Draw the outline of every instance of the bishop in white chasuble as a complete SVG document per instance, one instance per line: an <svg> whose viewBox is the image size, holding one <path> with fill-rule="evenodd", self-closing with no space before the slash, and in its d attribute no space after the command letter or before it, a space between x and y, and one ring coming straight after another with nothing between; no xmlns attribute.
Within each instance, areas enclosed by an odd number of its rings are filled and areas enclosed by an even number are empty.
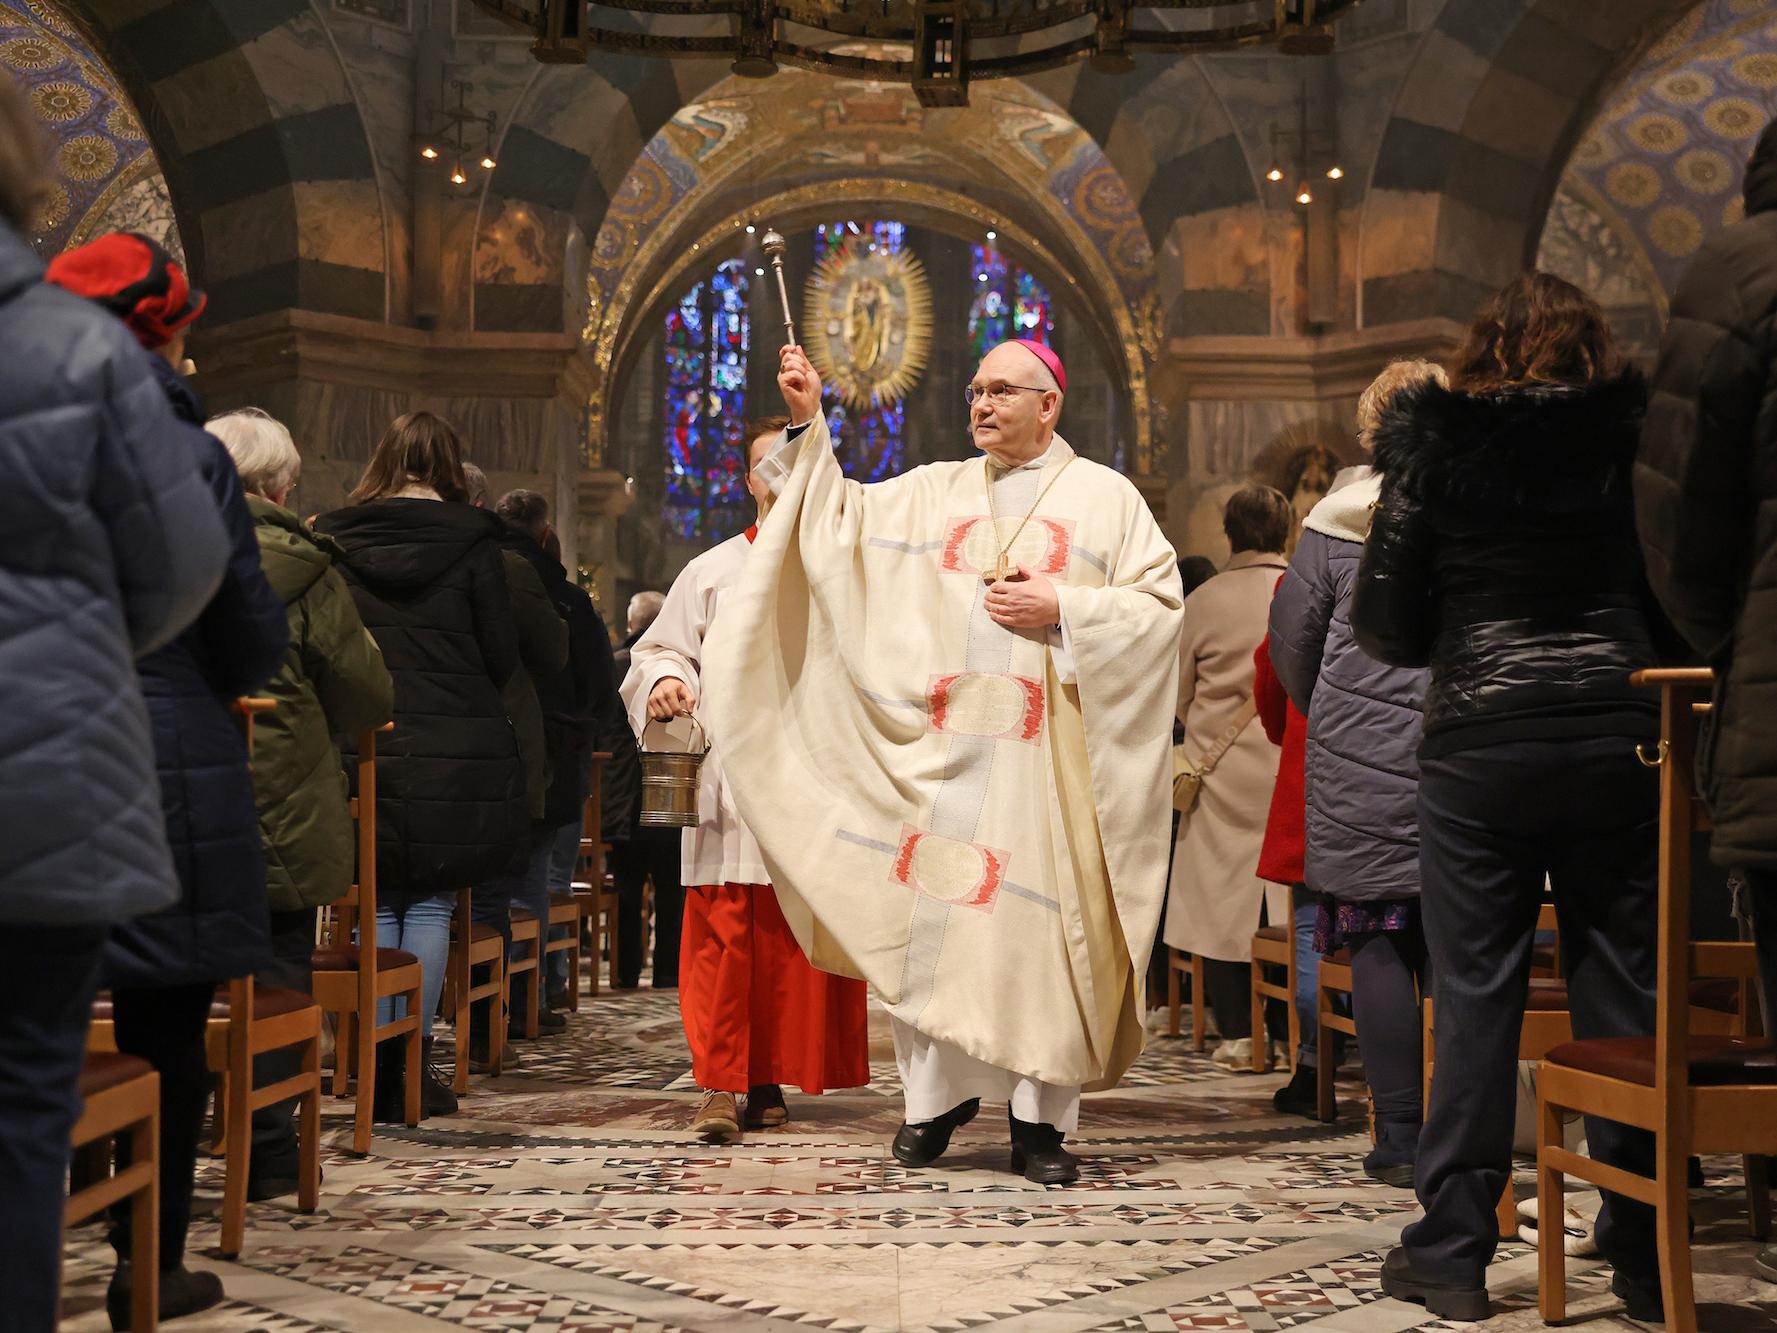
<svg viewBox="0 0 1777 1333"><path fill-rule="evenodd" d="M1079 1090L1112 1087L1142 1048L1145 971L1164 890L1170 844L1170 742L1182 600L1175 555L1132 483L1078 455L1054 431L1066 378L1054 353L1018 342L991 351L971 386L971 427L985 458L928 465L869 487L843 478L819 409L819 379L798 348L786 349L780 382L796 422L758 468L777 498L712 633L705 666L713 728L722 738L736 803L758 842L790 924L815 966L867 979L893 1017L910 1106L895 1155L916 1165L936 1156L982 1095L1011 1101L1015 1166L1042 1156L1056 1179L1072 1178L1059 1142Z"/></svg>

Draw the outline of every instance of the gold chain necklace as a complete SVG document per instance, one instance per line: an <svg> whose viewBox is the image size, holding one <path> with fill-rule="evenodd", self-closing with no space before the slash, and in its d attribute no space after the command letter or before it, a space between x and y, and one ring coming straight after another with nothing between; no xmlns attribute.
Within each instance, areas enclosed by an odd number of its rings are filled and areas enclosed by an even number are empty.
<svg viewBox="0 0 1777 1333"><path fill-rule="evenodd" d="M1004 580L1014 572L1009 553L1049 490L1077 455L1069 455L1042 487L1010 538L999 550L993 569L983 574L985 582L992 583ZM999 544L999 532L992 492L992 458L984 458L984 473L990 522L993 528L995 545Z"/></svg>

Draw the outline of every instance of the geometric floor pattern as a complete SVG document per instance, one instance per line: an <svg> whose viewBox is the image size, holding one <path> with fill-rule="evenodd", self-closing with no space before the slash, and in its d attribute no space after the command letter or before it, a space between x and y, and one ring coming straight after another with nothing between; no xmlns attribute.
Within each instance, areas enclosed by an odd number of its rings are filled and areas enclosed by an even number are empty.
<svg viewBox="0 0 1777 1333"><path fill-rule="evenodd" d="M1009 1173L1003 1124L988 1107L932 1170L907 1171L886 1150L901 1113L891 1058L874 1063L870 1087L813 1099L790 1095L792 1121L725 1146L700 1142L682 1128L695 1101L673 991L587 996L565 1035L519 1046L524 1066L496 1080L477 1079L458 1116L378 1130L368 1158L351 1157L346 1103L328 1100L321 1208L304 1216L287 1200L251 1207L246 1248L235 1263L216 1255L221 1164L202 1163L190 1263L222 1275L230 1301L173 1327L191 1333L335 1330L411 1333L448 1328L555 1333L676 1330L792 1330L1042 1333L1314 1330L1325 1333L1459 1328L1380 1295L1377 1270L1416 1205L1412 1195L1365 1178L1361 1085L1342 1083L1342 1120L1327 1126L1274 1114L1269 1100L1281 1077L1226 1073L1182 1041L1158 1036L1121 1088L1086 1098L1073 1147L1084 1163L1072 1186L1038 1188ZM1710 1185L1696 1195L1696 1273L1704 1329L1777 1329L1777 1289L1755 1277L1734 1162L1709 1162ZM93 1227L70 1241L64 1330L100 1330L111 1256ZM1535 1258L1528 1245L1505 1244L1491 1272L1498 1330L1535 1329ZM1590 1329L1630 1329L1594 1263L1570 1263L1570 1312Z"/></svg>

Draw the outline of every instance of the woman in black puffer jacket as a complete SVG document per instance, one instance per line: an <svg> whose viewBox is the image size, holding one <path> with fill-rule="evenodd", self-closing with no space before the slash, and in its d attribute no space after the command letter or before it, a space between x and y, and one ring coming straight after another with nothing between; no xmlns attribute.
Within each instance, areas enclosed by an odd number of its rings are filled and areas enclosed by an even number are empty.
<svg viewBox="0 0 1777 1333"><path fill-rule="evenodd" d="M348 507L323 514L313 525L343 547L340 567L394 682L394 730L379 743L376 766L378 944L415 954L422 966L422 1039L429 1044L432 1019L442 993L451 915L458 892L506 871L529 828L524 769L500 691L518 663L518 644L498 542L504 526L494 513L468 505L458 438L445 421L425 411L397 417L381 439ZM379 1070L379 1119L401 1106L399 1051L391 1044ZM427 1061L428 1101L438 1109L454 1105ZM378 1023L393 1018L393 1001L379 1004Z"/></svg>
<svg viewBox="0 0 1777 1333"><path fill-rule="evenodd" d="M1416 1186L1426 1212L1384 1264L1383 1290L1453 1319L1486 1318L1485 1270L1497 1244L1494 1206L1510 1176L1517 1048L1538 908L1547 875L1558 907L1576 1038L1631 1036L1653 1032L1658 780L1634 752L1658 736L1657 698L1629 683L1633 670L1656 664L1664 627L1650 599L1635 528L1629 479L1647 390L1639 372L1620 368L1602 311L1575 286L1535 272L1507 285L1480 314L1454 364L1452 389L1427 383L1396 397L1376 433L1375 463L1383 484L1352 604L1352 626L1364 651L1395 666L1429 666L1418 805L1423 924L1432 963L1437 1021L1436 1076L1418 1151ZM1652 1210L1608 1193L1596 1235L1633 1314L1660 1307ZM1589 1122L1593 1157L1652 1175L1651 1137L1616 1124Z"/></svg>

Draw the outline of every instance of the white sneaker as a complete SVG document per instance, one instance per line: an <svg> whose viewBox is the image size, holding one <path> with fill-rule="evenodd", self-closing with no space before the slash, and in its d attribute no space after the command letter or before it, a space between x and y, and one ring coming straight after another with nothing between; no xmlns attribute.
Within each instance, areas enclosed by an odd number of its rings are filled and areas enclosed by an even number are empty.
<svg viewBox="0 0 1777 1333"><path fill-rule="evenodd" d="M1565 1254L1571 1257L1593 1257L1601 1253L1595 1238L1595 1220L1568 1204L1564 1211L1564 1232L1563 1247ZM1538 1244L1538 1199L1534 1195L1518 1202L1517 1209L1520 1225L1518 1229L1519 1239L1533 1245Z"/></svg>
<svg viewBox="0 0 1777 1333"><path fill-rule="evenodd" d="M1250 1037L1223 1042L1212 1055L1212 1060L1221 1067L1238 1072L1242 1071L1251 1072L1252 1044Z"/></svg>

